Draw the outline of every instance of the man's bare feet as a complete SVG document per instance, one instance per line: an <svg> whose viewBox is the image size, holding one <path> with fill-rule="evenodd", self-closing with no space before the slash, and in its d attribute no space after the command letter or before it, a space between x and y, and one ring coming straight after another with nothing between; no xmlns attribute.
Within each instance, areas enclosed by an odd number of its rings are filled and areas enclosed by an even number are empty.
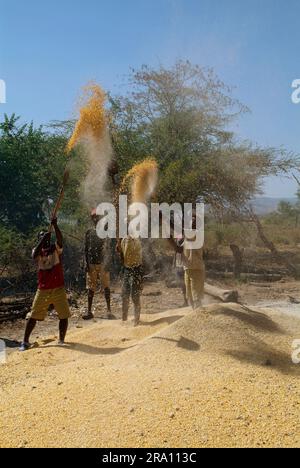
<svg viewBox="0 0 300 468"><path fill-rule="evenodd" d="M94 318L94 315L90 312L88 312L82 316L82 319L85 320L90 320Z"/></svg>
<svg viewBox="0 0 300 468"><path fill-rule="evenodd" d="M30 343L25 342L23 341L20 346L19 349L20 352L23 352L28 350L29 348L30 350L30 345L31 347Z"/></svg>

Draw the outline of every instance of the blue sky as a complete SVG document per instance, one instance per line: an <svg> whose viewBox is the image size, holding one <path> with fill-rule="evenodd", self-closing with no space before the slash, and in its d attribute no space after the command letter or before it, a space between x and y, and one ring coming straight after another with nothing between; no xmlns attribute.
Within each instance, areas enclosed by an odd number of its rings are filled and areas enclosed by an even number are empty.
<svg viewBox="0 0 300 468"><path fill-rule="evenodd" d="M291 104L291 82L300 76L300 2L296 0L178 0L56 0L45 2L34 0L0 0L0 78L7 82L7 103L0 105L0 115L15 112L25 120L32 120L37 124L72 117L80 87L92 79L98 81L105 88L114 92L125 92L124 78L130 67L138 67L145 63L155 66L159 64L170 65L178 58L188 59L203 66L211 66L225 83L235 86L234 95L250 108L252 112L241 119L235 129L241 138L251 140L261 145L282 146L292 151L299 152L300 105ZM295 195L296 184L288 180L271 179L266 182L266 195L287 197Z"/></svg>

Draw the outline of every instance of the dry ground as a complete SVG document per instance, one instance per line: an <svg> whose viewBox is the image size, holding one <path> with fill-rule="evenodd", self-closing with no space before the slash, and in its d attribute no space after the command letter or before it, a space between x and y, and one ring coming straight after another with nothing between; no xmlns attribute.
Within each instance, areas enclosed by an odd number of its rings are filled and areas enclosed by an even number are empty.
<svg viewBox="0 0 300 468"><path fill-rule="evenodd" d="M300 285L299 281L295 281L288 278L276 283L245 283L233 281L213 281L213 283L224 289L238 289L240 296L240 302L252 306L267 302L273 303L286 301L288 305L290 296L294 297L300 301ZM177 288L168 289L163 282L145 283L142 300L144 313L149 314L155 314L166 310L178 308L183 304L182 292ZM0 323L0 338L19 341L22 340L24 331L24 320L15 320L17 321ZM82 328L89 327L91 323L86 323L81 320L81 316L85 312L87 303L87 297L85 293L78 299L78 308L71 307L72 313L72 317L70 321L70 328ZM46 321L38 325L33 334L33 341L42 337L57 334L57 318L55 314L51 314ZM121 288L119 283L115 283L112 288L112 311L119 320L121 316ZM94 311L95 315L95 319L93 323L99 323L105 311L105 302L102 294L98 292L95 298ZM300 304L299 306L299 319L300 317ZM207 298L207 303L212 301Z"/></svg>

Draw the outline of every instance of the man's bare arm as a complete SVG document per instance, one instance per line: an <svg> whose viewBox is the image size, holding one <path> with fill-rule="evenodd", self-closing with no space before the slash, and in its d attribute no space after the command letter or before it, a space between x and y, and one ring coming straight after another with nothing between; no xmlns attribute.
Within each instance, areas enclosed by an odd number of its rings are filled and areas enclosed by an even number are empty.
<svg viewBox="0 0 300 468"><path fill-rule="evenodd" d="M58 226L57 222L57 218L53 218L51 222L51 223L53 226L55 231L56 239L58 245L61 249L63 246L63 237L61 232Z"/></svg>

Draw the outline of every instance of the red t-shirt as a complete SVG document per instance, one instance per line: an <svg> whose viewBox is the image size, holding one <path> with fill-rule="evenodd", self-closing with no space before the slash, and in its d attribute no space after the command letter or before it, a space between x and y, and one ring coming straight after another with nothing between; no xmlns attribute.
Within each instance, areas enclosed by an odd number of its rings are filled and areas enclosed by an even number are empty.
<svg viewBox="0 0 300 468"><path fill-rule="evenodd" d="M41 254L37 257L38 277L38 289L45 290L60 288L64 287L64 279L62 261L62 249L57 244L54 246L52 246L48 249L42 249Z"/></svg>

